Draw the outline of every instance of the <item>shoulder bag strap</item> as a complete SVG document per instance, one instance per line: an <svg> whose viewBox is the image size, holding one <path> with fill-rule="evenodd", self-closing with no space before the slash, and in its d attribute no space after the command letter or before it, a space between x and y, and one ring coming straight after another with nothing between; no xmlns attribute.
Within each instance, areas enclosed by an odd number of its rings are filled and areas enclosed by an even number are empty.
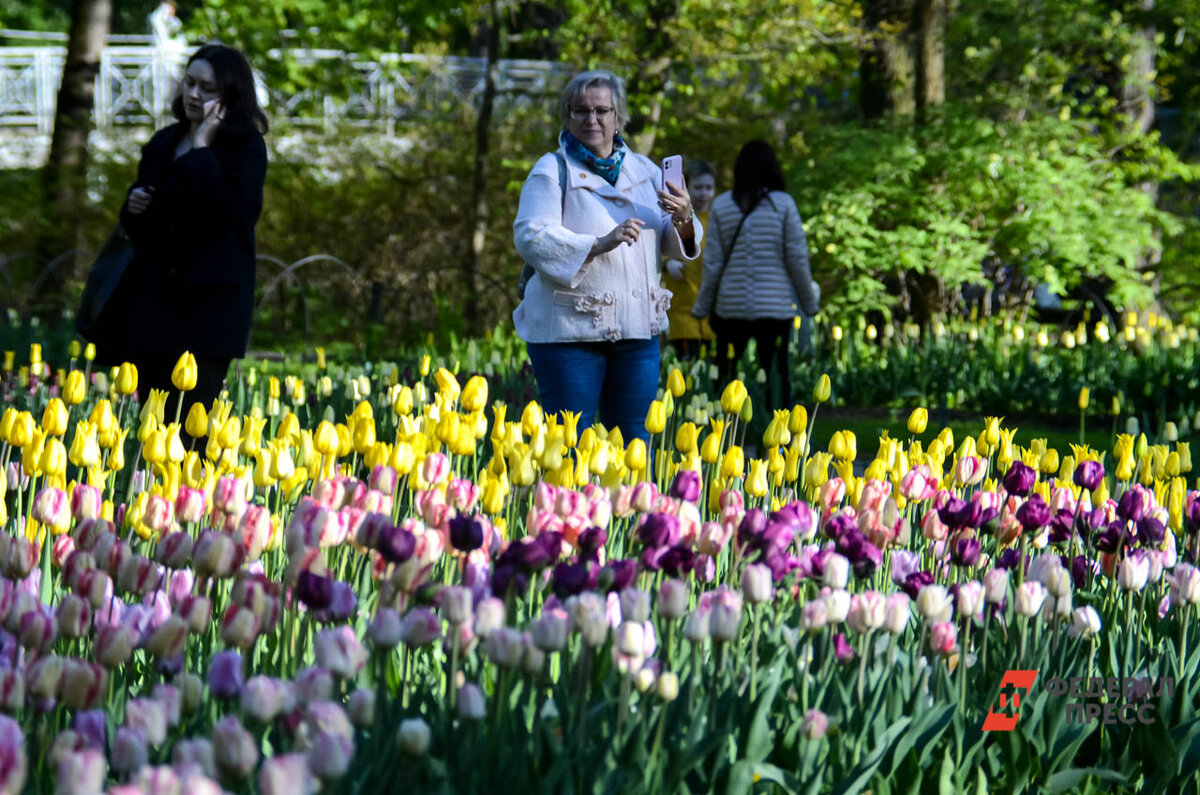
<svg viewBox="0 0 1200 795"><path fill-rule="evenodd" d="M723 275L729 263L734 246L735 246L741 230L749 214L753 212L753 208L749 213L745 213L740 220L736 228L732 239L725 251L723 262L717 276L708 310L706 314L711 316L715 308Z"/></svg>

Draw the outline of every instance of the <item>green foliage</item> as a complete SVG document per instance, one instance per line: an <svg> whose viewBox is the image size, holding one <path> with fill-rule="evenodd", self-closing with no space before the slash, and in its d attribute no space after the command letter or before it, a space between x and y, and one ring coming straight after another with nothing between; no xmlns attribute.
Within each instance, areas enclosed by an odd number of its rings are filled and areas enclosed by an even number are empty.
<svg viewBox="0 0 1200 795"><path fill-rule="evenodd" d="M1115 153L1084 123L1047 115L1022 122L992 121L954 107L933 123L921 129L902 123L872 127L829 125L805 137L787 168L806 219L815 276L826 284L822 299L832 317L844 319L872 311L890 317L924 316L948 311L958 304L961 284L988 284L985 273L1001 272L1013 282L992 285L1007 287L1010 309L1025 305L1035 283L1045 283L1059 295L1091 278L1112 284L1111 299L1119 306L1143 306L1154 297L1147 276L1135 268L1144 253L1161 249L1160 233L1174 234L1182 228L1172 215L1158 210L1139 182L1194 174L1152 141ZM922 316L915 305L921 299L930 304Z"/></svg>

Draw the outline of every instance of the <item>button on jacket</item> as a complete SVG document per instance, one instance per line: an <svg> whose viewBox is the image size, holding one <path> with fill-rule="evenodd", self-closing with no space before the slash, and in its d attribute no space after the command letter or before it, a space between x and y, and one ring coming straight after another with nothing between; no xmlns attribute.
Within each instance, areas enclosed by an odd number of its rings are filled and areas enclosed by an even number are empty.
<svg viewBox="0 0 1200 795"><path fill-rule="evenodd" d="M650 158L630 152L625 156L616 185L612 185L560 149L558 155L566 160L566 196L560 191L559 166L553 153L542 155L523 186L514 231L516 251L535 269L522 302L513 313L516 331L524 341L538 343L610 341L653 338L666 329L671 292L660 286L662 256L689 261L698 258L704 230L694 218L695 254L688 256L670 215L659 208L657 193L662 184L662 171ZM595 240L632 217L646 221L638 240L587 260Z"/></svg>
<svg viewBox="0 0 1200 795"><path fill-rule="evenodd" d="M763 198L747 217L735 242L733 238L743 214L729 191L717 197L709 214L710 235L703 254L703 280L692 314L698 317L706 316L716 290L715 313L722 318L741 319L789 319L797 315L796 302L806 315L815 315L819 309L820 292L811 275L807 242L800 216L792 197L783 191L773 191ZM717 280L731 243L733 247L718 287Z"/></svg>

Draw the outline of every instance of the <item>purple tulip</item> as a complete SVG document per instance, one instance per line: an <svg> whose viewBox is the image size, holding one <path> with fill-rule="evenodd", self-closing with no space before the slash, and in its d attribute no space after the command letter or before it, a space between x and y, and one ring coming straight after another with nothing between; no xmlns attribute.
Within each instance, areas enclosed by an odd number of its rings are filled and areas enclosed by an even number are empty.
<svg viewBox="0 0 1200 795"><path fill-rule="evenodd" d="M498 562L492 573L491 580L491 588L493 595L501 599L505 598L510 589L517 593L522 593L527 590L529 583L528 574L518 568L515 563L502 563Z"/></svg>
<svg viewBox="0 0 1200 795"><path fill-rule="evenodd" d="M693 503L698 499L702 484L700 473L693 470L681 470L674 479L670 487L669 493L671 497Z"/></svg>
<svg viewBox="0 0 1200 795"><path fill-rule="evenodd" d="M1186 502L1184 512L1184 518L1188 533L1193 534L1200 530L1200 498L1197 498L1197 492L1191 492Z"/></svg>
<svg viewBox="0 0 1200 795"><path fill-rule="evenodd" d="M977 565L981 554L981 544L979 540L973 537L959 537L952 542L950 551L952 561L961 567L972 568Z"/></svg>
<svg viewBox="0 0 1200 795"><path fill-rule="evenodd" d="M800 566L799 560L795 557L775 548L767 548L761 561L771 569L773 582L779 583L789 574Z"/></svg>
<svg viewBox="0 0 1200 795"><path fill-rule="evenodd" d="M637 530L637 539L649 547L665 547L673 544L679 539L679 519L674 515L658 512L647 515Z"/></svg>
<svg viewBox="0 0 1200 795"><path fill-rule="evenodd" d="M1147 548L1159 548L1165 539L1166 528L1162 522L1154 517L1145 515L1136 523L1138 543Z"/></svg>
<svg viewBox="0 0 1200 795"><path fill-rule="evenodd" d="M832 539L837 540L849 532L858 531L858 527L853 518L844 513L840 512L829 521L824 531L827 536Z"/></svg>
<svg viewBox="0 0 1200 795"><path fill-rule="evenodd" d="M1002 480L1005 490L1010 494L1023 497L1028 496L1037 480L1037 474L1035 470L1020 461L1014 461Z"/></svg>
<svg viewBox="0 0 1200 795"><path fill-rule="evenodd" d="M333 597L333 581L329 578L315 573L309 570L305 570L300 573L297 583L296 592L297 598L312 610L320 610L328 607Z"/></svg>
<svg viewBox="0 0 1200 795"><path fill-rule="evenodd" d="M580 533L576 545L580 555L585 557L592 558L596 557L599 550L603 547L607 540L607 533L602 527L594 526L586 529Z"/></svg>
<svg viewBox="0 0 1200 795"><path fill-rule="evenodd" d="M843 633L835 633L834 640L834 647L835 657L838 663L844 665L852 665L856 660L856 654L854 650L847 641Z"/></svg>
<svg viewBox="0 0 1200 795"><path fill-rule="evenodd" d="M1142 486L1134 485L1122 493L1117 505L1116 514L1124 520L1136 523L1142 519L1145 509L1145 503Z"/></svg>
<svg viewBox="0 0 1200 795"><path fill-rule="evenodd" d="M757 548L761 543L762 536L767 528L768 519L766 514L759 509L751 509L746 512L737 530L738 540L744 546L751 548Z"/></svg>
<svg viewBox="0 0 1200 795"><path fill-rule="evenodd" d="M391 527L383 531L379 544L378 551L383 558L390 563L400 564L410 559L415 552L416 542L415 534L401 527Z"/></svg>
<svg viewBox="0 0 1200 795"><path fill-rule="evenodd" d="M695 561L695 554L691 547L683 544L676 544L665 551L658 560L658 564L662 571L671 577L682 577L691 572Z"/></svg>
<svg viewBox="0 0 1200 795"><path fill-rule="evenodd" d="M448 524L449 530L448 534L450 543L454 548L464 553L468 553L481 547L483 543L483 526L481 522L474 518L459 515L449 520Z"/></svg>
<svg viewBox="0 0 1200 795"><path fill-rule="evenodd" d="M568 563L564 562L556 565L553 570L552 577L552 587L554 593L561 601L587 590L593 585L587 563Z"/></svg>
<svg viewBox="0 0 1200 795"><path fill-rule="evenodd" d="M72 722L72 728L84 742L83 747L97 749L103 752L106 748L107 723L105 714L103 710L78 711L74 716Z"/></svg>
<svg viewBox="0 0 1200 795"><path fill-rule="evenodd" d="M225 650L214 655L209 665L207 678L210 694L218 698L234 698L240 695L244 683L243 662L241 654L235 650Z"/></svg>
<svg viewBox="0 0 1200 795"><path fill-rule="evenodd" d="M1102 530L1095 537L1094 544L1097 550L1112 554L1116 552L1118 547L1121 543L1124 529L1124 523L1119 520L1115 520Z"/></svg>
<svg viewBox="0 0 1200 795"><path fill-rule="evenodd" d="M345 621L355 614L357 607L357 597L354 590L349 584L342 581L336 580L332 582L331 596L328 606L316 612L315 616L319 621L328 622L334 622Z"/></svg>
<svg viewBox="0 0 1200 795"><path fill-rule="evenodd" d="M939 517L946 526L952 530L967 528L976 528L980 526L982 518L982 509L979 503L972 501L965 501L955 497L951 497L947 504L938 510Z"/></svg>
<svg viewBox="0 0 1200 795"><path fill-rule="evenodd" d="M1105 476L1104 466L1100 462L1089 460L1077 463L1073 476L1074 483L1081 488L1092 491L1099 487Z"/></svg>
<svg viewBox="0 0 1200 795"><path fill-rule="evenodd" d="M1015 569L1021 561L1019 550L1014 547L1005 550L998 555L996 559L996 567L1001 569L1010 570Z"/></svg>
<svg viewBox="0 0 1200 795"><path fill-rule="evenodd" d="M637 561L630 559L622 559L609 562L602 570L597 583L602 585L604 590L611 592L619 592L628 587L633 582L638 570Z"/></svg>
<svg viewBox="0 0 1200 795"><path fill-rule="evenodd" d="M1091 561L1086 555L1079 555L1068 561L1063 560L1064 564L1069 564L1069 569L1072 578L1073 584L1076 589L1083 589L1087 587L1092 577L1098 574L1100 570L1098 562Z"/></svg>
<svg viewBox="0 0 1200 795"><path fill-rule="evenodd" d="M539 534L534 541L544 551L545 557L543 561L535 550L528 550L524 562L529 571L539 570L547 565L557 562L563 554L564 535L559 531L547 530Z"/></svg>
<svg viewBox="0 0 1200 795"><path fill-rule="evenodd" d="M1055 513L1049 524L1049 541L1053 544L1060 544L1067 543L1071 538L1075 523L1075 514L1064 508Z"/></svg>
<svg viewBox="0 0 1200 795"><path fill-rule="evenodd" d="M1016 517L1027 532L1033 532L1040 529L1050 522L1050 508L1040 494L1035 494L1017 509Z"/></svg>
<svg viewBox="0 0 1200 795"><path fill-rule="evenodd" d="M911 599L915 600L921 589L933 583L934 579L932 573L923 570L912 573L908 576L905 581L900 587Z"/></svg>
<svg viewBox="0 0 1200 795"><path fill-rule="evenodd" d="M882 560L881 550L872 543L864 539L856 557L851 559L852 568L856 577L860 579L869 579L881 564Z"/></svg>

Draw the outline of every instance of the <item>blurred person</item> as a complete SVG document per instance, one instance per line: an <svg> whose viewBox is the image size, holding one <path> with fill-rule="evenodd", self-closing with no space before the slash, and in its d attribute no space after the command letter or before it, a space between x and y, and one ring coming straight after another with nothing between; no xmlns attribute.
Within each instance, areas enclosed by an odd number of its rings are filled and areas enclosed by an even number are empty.
<svg viewBox="0 0 1200 795"><path fill-rule="evenodd" d="M219 394L231 361L245 354L250 329L256 269L255 227L261 212L268 156L263 136L269 125L256 100L250 64L239 50L220 44L207 44L192 54L171 110L177 122L155 133L142 150L137 177L120 212L121 224L136 249L111 311L109 333L97 345L102 361L132 361L139 370L139 394L144 401L150 389L172 389L172 371L182 352L189 351L197 358L198 385L185 396L185 410L195 401L208 406Z"/></svg>
<svg viewBox="0 0 1200 795"><path fill-rule="evenodd" d="M663 281L674 293L668 315L669 323L668 340L680 360L689 360L697 358L701 344L708 343L710 348L715 335L706 319L695 318L691 313L699 292L702 275L702 261L698 259L685 262L678 259L667 259L665 266L668 278ZM708 214L715 197L716 175L715 167L707 161L698 159L689 161L684 169L688 190L692 198L693 209L702 226L708 226Z"/></svg>
<svg viewBox="0 0 1200 795"><path fill-rule="evenodd" d="M723 384L733 380L736 364L752 338L756 341L757 363L768 375L770 408L784 408L792 406L791 375L789 360L790 337L798 306L803 315L812 316L819 310L820 289L811 276L806 238L797 205L786 191L786 183L773 148L766 141L754 140L744 145L735 161L733 189L715 198L709 218L711 231L703 256L703 279L692 313L696 318L708 318L717 337L717 364Z"/></svg>
<svg viewBox="0 0 1200 795"><path fill-rule="evenodd" d="M562 128L557 151L541 156L524 183L514 227L514 244L534 272L513 315L516 331L526 344L545 412L579 411L581 431L599 418L608 428L619 427L624 439L649 438L643 422L657 392L660 367L660 333L666 330L671 293L660 285L662 256L691 261L698 258L703 229L696 219L686 185L663 184L662 168L647 157L632 152L619 134L628 117L625 83L610 72L590 71L576 76L565 86L560 102Z"/></svg>

